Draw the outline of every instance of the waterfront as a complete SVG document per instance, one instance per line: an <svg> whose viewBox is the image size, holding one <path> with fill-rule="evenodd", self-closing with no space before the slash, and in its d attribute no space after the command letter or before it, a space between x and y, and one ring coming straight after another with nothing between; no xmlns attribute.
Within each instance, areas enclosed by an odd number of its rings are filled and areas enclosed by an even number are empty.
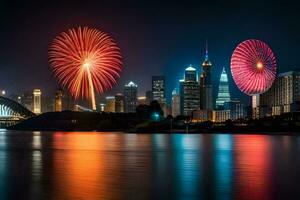
<svg viewBox="0 0 300 200"><path fill-rule="evenodd" d="M186 134L127 134L84 132L26 132L1 130L0 135L0 199L223 199L299 199L300 195L300 140L300 136L268 135L194 134L190 135Z"/></svg>

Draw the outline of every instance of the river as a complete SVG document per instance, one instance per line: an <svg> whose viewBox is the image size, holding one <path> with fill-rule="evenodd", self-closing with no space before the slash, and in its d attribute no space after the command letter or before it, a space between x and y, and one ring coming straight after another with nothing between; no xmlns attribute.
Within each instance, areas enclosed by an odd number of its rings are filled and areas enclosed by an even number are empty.
<svg viewBox="0 0 300 200"><path fill-rule="evenodd" d="M88 132L27 132L0 130L0 199L123 199L218 199L222 200L233 199L300 199L300 137L296 136L272 135L258 135L252 134L244 135L222 134L135 134Z"/></svg>

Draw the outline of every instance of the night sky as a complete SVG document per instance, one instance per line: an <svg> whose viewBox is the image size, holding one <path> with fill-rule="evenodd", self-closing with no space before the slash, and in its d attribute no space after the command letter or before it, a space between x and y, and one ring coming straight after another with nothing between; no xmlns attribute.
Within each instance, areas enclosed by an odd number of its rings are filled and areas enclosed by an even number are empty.
<svg viewBox="0 0 300 200"><path fill-rule="evenodd" d="M205 40L208 39L209 57L213 65L213 79L217 84L222 67L226 67L230 79L231 95L236 98L240 98L246 101L247 97L239 92L232 80L229 67L231 55L235 47L242 41L250 38L263 40L272 48L277 58L278 66L278 73L290 70L300 70L300 61L299 57L300 47L300 5L284 2L248 1L242 2L214 2L209 0L206 2L199 2L186 1L179 3L152 1L147 2L141 1L120 1L94 2L84 1L80 3L68 2L63 3L52 1L48 3L40 3L27 1L21 2L2 2L0 9L0 22L1 26L0 37L0 89L5 89L9 94L17 93L35 88L41 88L43 93L51 95L58 86L48 67L48 46L56 35L70 28L80 26L88 26L97 28L111 35L117 42L121 48L124 59L124 68L118 85L104 95L113 94L123 91L123 85L131 79L139 85L139 94L144 95L145 90L150 90L151 84L151 75L166 75L168 99L173 88L177 86L178 80L182 78L185 69L190 63L198 69L204 58L205 48Z"/></svg>

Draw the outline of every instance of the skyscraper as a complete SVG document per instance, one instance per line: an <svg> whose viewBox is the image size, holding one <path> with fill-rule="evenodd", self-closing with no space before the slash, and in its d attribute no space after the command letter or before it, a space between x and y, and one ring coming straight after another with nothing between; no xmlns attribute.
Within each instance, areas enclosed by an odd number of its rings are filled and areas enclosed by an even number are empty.
<svg viewBox="0 0 300 200"><path fill-rule="evenodd" d="M258 99L259 103L259 117L263 117L273 115L279 115L283 113L293 112L300 111L300 72L293 71L289 71L284 73L278 74L273 84L269 90L262 94L260 94Z"/></svg>
<svg viewBox="0 0 300 200"><path fill-rule="evenodd" d="M224 67L223 68L220 78L218 94L216 101L216 108L219 109L223 109L224 107L224 103L228 101L230 101L230 96L228 80L227 74Z"/></svg>
<svg viewBox="0 0 300 200"><path fill-rule="evenodd" d="M204 61L202 64L202 72L200 78L200 109L208 110L212 110L213 108L212 86L211 73L212 63L209 61L208 54L208 49L206 44L206 52Z"/></svg>
<svg viewBox="0 0 300 200"><path fill-rule="evenodd" d="M151 90L148 91L147 90L145 96L146 94L146 104L149 105L150 105L151 101L153 101L153 95Z"/></svg>
<svg viewBox="0 0 300 200"><path fill-rule="evenodd" d="M153 100L157 100L160 103L165 103L166 99L165 90L165 76L152 76L152 96Z"/></svg>
<svg viewBox="0 0 300 200"><path fill-rule="evenodd" d="M62 110L62 100L63 94L62 90L57 90L55 94L55 98L54 109L55 112L61 112Z"/></svg>
<svg viewBox="0 0 300 200"><path fill-rule="evenodd" d="M108 96L105 98L106 102L104 109L105 112L115 112L115 97L113 96Z"/></svg>
<svg viewBox="0 0 300 200"><path fill-rule="evenodd" d="M124 101L125 112L128 113L136 112L137 102L137 89L138 87L134 82L130 81L129 83L125 85L124 92L125 103Z"/></svg>
<svg viewBox="0 0 300 200"><path fill-rule="evenodd" d="M32 91L28 91L24 92L21 96L21 101L23 106L25 106L28 110L33 111L33 95Z"/></svg>
<svg viewBox="0 0 300 200"><path fill-rule="evenodd" d="M40 114L41 112L41 90L39 89L34 89L33 94L33 112L36 114Z"/></svg>
<svg viewBox="0 0 300 200"><path fill-rule="evenodd" d="M189 67L185 69L185 77L183 81L181 79L180 84L180 101L181 107L180 105L181 110L181 114L186 115L191 115L193 110L198 110L199 108L199 85L197 81L197 74L196 69L191 66L189 66Z"/></svg>
<svg viewBox="0 0 300 200"><path fill-rule="evenodd" d="M179 115L180 115L180 96L176 90L175 88L172 92L172 106L171 108L172 112L172 116L175 117Z"/></svg>
<svg viewBox="0 0 300 200"><path fill-rule="evenodd" d="M123 113L124 111L124 98L123 94L119 93L115 95L115 112L118 113Z"/></svg>

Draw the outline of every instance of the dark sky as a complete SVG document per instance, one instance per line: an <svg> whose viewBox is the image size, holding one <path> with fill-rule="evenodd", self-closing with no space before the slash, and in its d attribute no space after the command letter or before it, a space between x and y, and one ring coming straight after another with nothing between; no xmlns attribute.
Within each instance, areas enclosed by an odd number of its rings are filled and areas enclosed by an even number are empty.
<svg viewBox="0 0 300 200"><path fill-rule="evenodd" d="M56 81L51 75L48 65L47 53L49 44L56 35L72 27L83 26L95 27L111 35L118 43L121 48L124 59L124 69L118 84L109 94L121 91L125 82L132 80L139 85L139 94L143 95L145 91L150 89L151 83L151 75L166 74L167 86L167 93L170 97L171 90L177 85L178 81L183 75L184 70L190 63L198 68L203 61L206 37L208 41L210 59L213 64L213 78L217 83L223 66L227 69L231 83L231 90L232 96L246 100L248 99L238 91L232 80L229 67L231 55L235 47L244 40L252 38L265 41L273 50L277 58L279 72L300 69L300 61L299 57L300 47L300 6L294 3L269 1L241 1L237 2L225 1L183 1L178 3L163 1L100 1L90 2L86 0L80 3L51 1L47 3L25 1L19 2L9 1L1 3L0 12L0 22L1 26L0 37L0 88L6 89L10 93L17 93L28 89L41 88L44 93L52 94L57 87Z"/></svg>

